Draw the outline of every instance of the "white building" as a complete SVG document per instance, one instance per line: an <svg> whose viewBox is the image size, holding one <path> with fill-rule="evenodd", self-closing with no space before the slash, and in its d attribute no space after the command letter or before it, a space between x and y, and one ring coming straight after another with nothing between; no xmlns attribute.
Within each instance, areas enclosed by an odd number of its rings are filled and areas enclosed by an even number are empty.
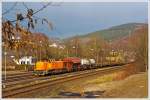
<svg viewBox="0 0 150 100"><path fill-rule="evenodd" d="M48 46L50 47L62 49L66 48L65 47L64 45L56 44L58 43L54 43Z"/></svg>
<svg viewBox="0 0 150 100"><path fill-rule="evenodd" d="M55 43L52 44L48 46L51 47L57 48L59 46Z"/></svg>
<svg viewBox="0 0 150 100"><path fill-rule="evenodd" d="M19 64L25 64L30 65L34 65L36 61L36 59L31 56L25 56L19 59Z"/></svg>

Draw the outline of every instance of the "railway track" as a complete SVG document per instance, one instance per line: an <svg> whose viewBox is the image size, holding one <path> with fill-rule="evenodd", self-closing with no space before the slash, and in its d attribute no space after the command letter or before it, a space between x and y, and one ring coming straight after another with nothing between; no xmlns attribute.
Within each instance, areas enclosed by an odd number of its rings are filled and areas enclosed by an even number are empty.
<svg viewBox="0 0 150 100"><path fill-rule="evenodd" d="M15 76L26 75L30 73L32 73L32 71L28 72L25 72L19 73L7 74L7 78ZM4 74L2 74L2 77L4 77Z"/></svg>
<svg viewBox="0 0 150 100"><path fill-rule="evenodd" d="M31 73L27 74L27 73L24 75L18 75L7 77L7 80L3 80L2 83L4 83L7 87L10 86L19 84L24 83L31 82L35 80L41 80L51 78L62 76L69 75L67 74L72 74L77 73L82 71L77 71L79 72L75 72L60 74L58 74L50 76L38 77L37 77ZM85 69L84 71L86 71Z"/></svg>
<svg viewBox="0 0 150 100"><path fill-rule="evenodd" d="M33 74L32 76L32 72L23 72L25 73L20 73L8 75L7 76L5 81L4 76L2 76L2 83L14 82L15 80L16 82L19 81L31 79L35 79L36 78ZM108 67L106 65L102 67ZM99 64L99 66L100 66L100 65Z"/></svg>
<svg viewBox="0 0 150 100"><path fill-rule="evenodd" d="M115 66L115 67L100 69L95 69L90 71L86 71L81 73L78 73L70 75L63 76L58 78L54 78L45 80L36 81L32 83L24 85L20 86L22 85L19 86L7 88L2 90L2 96L3 98L14 97L17 95L25 93L34 91L35 90L49 86L53 86L58 84L62 84L60 83L65 82L78 79L94 75L101 73L103 74L107 72L113 71L123 68L120 66Z"/></svg>
<svg viewBox="0 0 150 100"><path fill-rule="evenodd" d="M25 80L37 78L34 76L28 76L26 77L16 77L11 79L3 80L2 83L15 82L16 80L16 82L21 80Z"/></svg>
<svg viewBox="0 0 150 100"><path fill-rule="evenodd" d="M14 87L12 86L19 85L28 84L28 83L40 80L46 80L51 78L52 80L52 78L63 77L70 75L72 75L77 74L82 72L84 71L79 71L75 72L67 73L55 75L42 77L36 77L28 78L27 80L27 78L24 80L23 80L20 78L18 76L19 80L18 78L18 81L13 80L15 81L8 81L4 83L3 81L3 84L5 84L5 88ZM87 72L92 70L83 70L85 71L83 72ZM21 79L20 81L19 78L20 79Z"/></svg>
<svg viewBox="0 0 150 100"><path fill-rule="evenodd" d="M4 80L4 76L2 82L2 83L6 84L6 85L7 87L10 86L16 85L21 82L21 83L25 84L23 83L34 81L32 80L40 79L35 76L31 74L33 73L31 72L25 72L27 73L15 74L7 76L7 80ZM55 76L60 76L58 75L52 75ZM62 73L61 76L63 75ZM9 84L6 83L11 83ZM84 71L86 71L85 69ZM78 72L80 72L79 70ZM73 73L75 73L74 71ZM68 74L68 73L67 72L67 74ZM43 79L43 78L42 77L42 79ZM45 78L44 77L44 79L45 79Z"/></svg>
<svg viewBox="0 0 150 100"><path fill-rule="evenodd" d="M18 75L20 74L14 75L10 75L6 77L6 81L4 78L3 76L2 78L2 83L4 83L16 81L23 80L30 78L34 78L36 76L33 76L31 72L23 74Z"/></svg>

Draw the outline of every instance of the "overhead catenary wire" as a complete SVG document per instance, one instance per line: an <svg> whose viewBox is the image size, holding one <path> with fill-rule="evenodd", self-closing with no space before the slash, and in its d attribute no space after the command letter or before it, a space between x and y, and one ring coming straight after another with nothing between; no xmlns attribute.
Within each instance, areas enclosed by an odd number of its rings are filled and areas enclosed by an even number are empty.
<svg viewBox="0 0 150 100"><path fill-rule="evenodd" d="M42 7L33 13L32 17L37 18L39 20L43 20L43 18L41 18L34 15L43 10L50 5L54 6L56 5L52 5L52 2L50 2L44 5L42 6L44 7ZM17 2L15 2L15 3L10 9L3 13L4 14L8 13L12 10L14 9L17 4ZM58 35L62 35L64 33L60 32L57 28L56 30L56 26L53 31L55 31ZM28 11L29 9L29 8L25 2L22 2L22 4ZM16 19L14 20L10 20L10 22L15 22L19 20ZM61 4L63 2L60 2L57 6ZM24 17L25 20L27 17Z"/></svg>
<svg viewBox="0 0 150 100"><path fill-rule="evenodd" d="M53 31L57 32L55 33L61 36L62 37L63 37L63 33L58 30L58 28L54 27L54 30Z"/></svg>
<svg viewBox="0 0 150 100"><path fill-rule="evenodd" d="M24 7L28 10L29 9L27 5L23 2L24 3L22 3Z"/></svg>
<svg viewBox="0 0 150 100"><path fill-rule="evenodd" d="M8 13L14 9L16 7L17 3L16 1L14 4L14 5L4 12L1 14L4 15Z"/></svg>
<svg viewBox="0 0 150 100"><path fill-rule="evenodd" d="M51 2L49 2L49 3L45 5L38 10L33 13L33 15L34 15L43 10L51 4L53 3ZM10 22L15 22L19 20L16 19L14 20L10 20ZM25 20L27 17L24 17ZM25 7L25 2L24 5ZM27 6L26 5L26 7L27 7Z"/></svg>

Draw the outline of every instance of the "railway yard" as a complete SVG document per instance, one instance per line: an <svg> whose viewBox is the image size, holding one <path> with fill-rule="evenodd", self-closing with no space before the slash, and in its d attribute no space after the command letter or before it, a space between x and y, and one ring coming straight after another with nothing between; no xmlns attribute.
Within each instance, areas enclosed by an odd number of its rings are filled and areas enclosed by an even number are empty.
<svg viewBox="0 0 150 100"><path fill-rule="evenodd" d="M7 75L6 80L4 80L4 76L2 76L2 97L5 98L35 98L39 97L46 98L53 98L68 97L72 98L72 97L88 98L107 97L112 97L109 95L105 94L106 91L108 87L104 90L102 89L107 86L103 86L103 88L100 88L100 85L105 85L102 83L108 83L113 81L112 77L109 76L111 75L115 75L113 74L121 71L124 70L124 65L122 66L118 66L99 68L90 70L78 71L67 73L57 74L53 75L41 76L36 76L31 72L26 72L9 74ZM97 78L101 79L100 80L99 84L97 84ZM146 94L142 94L144 95L140 95L140 97L146 96ZM146 86L148 85L143 85ZM93 89L94 87L94 91Z"/></svg>
<svg viewBox="0 0 150 100"><path fill-rule="evenodd" d="M148 73L149 69L148 40L148 31L149 27L148 18L148 2L94 2L70 2L60 1L56 2L52 0L44 2L36 2L32 3L28 2L2 2L2 19L1 24L2 28L1 37L1 71L1 99L36 98L108 98L148 98Z"/></svg>

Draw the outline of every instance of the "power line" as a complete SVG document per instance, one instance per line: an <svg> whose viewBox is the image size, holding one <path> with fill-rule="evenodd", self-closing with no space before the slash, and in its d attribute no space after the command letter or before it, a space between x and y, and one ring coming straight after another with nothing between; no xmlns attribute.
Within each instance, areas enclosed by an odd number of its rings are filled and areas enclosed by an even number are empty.
<svg viewBox="0 0 150 100"><path fill-rule="evenodd" d="M58 35L63 36L63 33L61 32L57 29L56 28L55 26L53 31L55 31Z"/></svg>
<svg viewBox="0 0 150 100"><path fill-rule="evenodd" d="M7 10L3 13L1 14L4 15L8 13L16 7L17 3L16 1L13 6L9 9Z"/></svg>
<svg viewBox="0 0 150 100"><path fill-rule="evenodd" d="M38 10L34 12L32 16L36 14L44 9L49 6L52 2L49 2L49 3L45 5L41 8ZM9 22L14 22L19 21L17 19L16 20L12 20ZM24 6L27 7L25 4L24 2ZM24 19L28 18L29 17L25 17Z"/></svg>
<svg viewBox="0 0 150 100"><path fill-rule="evenodd" d="M33 15L41 11L45 8L51 4L53 3L51 2L50 2L46 5L45 5L40 9L33 13Z"/></svg>
<svg viewBox="0 0 150 100"><path fill-rule="evenodd" d="M29 9L27 5L23 2L24 3L22 3L24 7L28 10Z"/></svg>

